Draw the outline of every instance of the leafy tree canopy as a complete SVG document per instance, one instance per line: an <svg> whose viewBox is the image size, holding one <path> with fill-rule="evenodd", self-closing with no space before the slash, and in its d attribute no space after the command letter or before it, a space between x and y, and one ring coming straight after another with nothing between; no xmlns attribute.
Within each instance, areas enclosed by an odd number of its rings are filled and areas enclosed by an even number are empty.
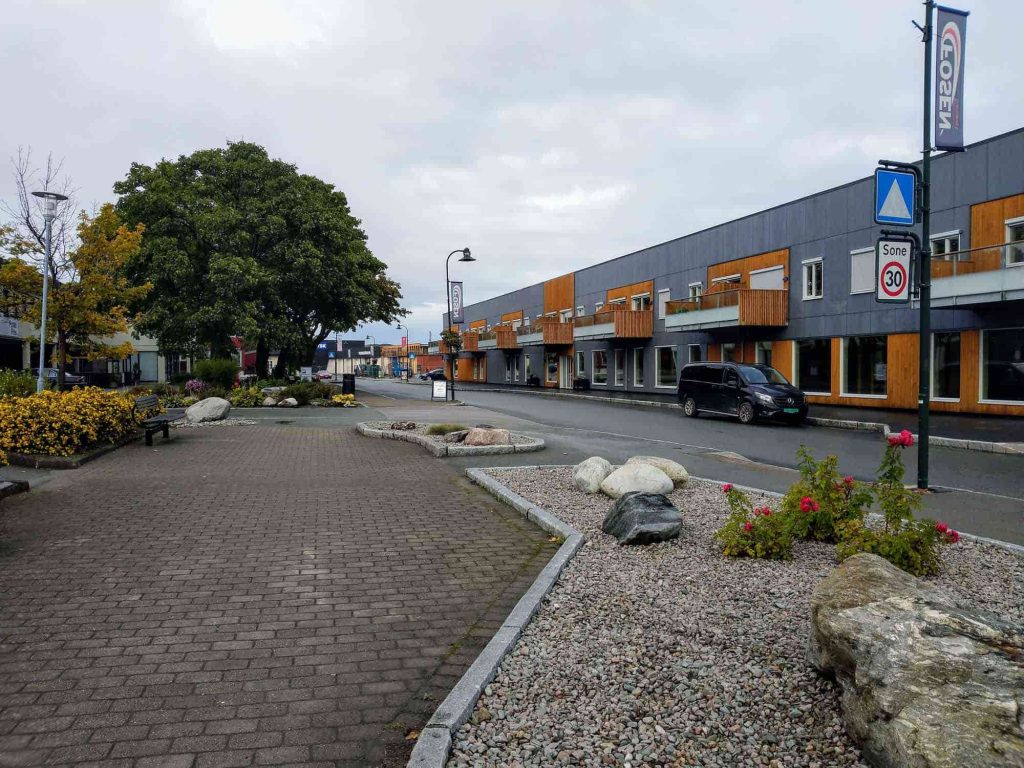
<svg viewBox="0 0 1024 768"><path fill-rule="evenodd" d="M269 157L264 148L249 142L233 142L222 148L202 150L151 167L134 163L124 180L115 184L119 212L127 222L145 224L146 238L138 255L128 265L128 274L136 284L151 282L154 288L141 305L145 315L138 329L157 336L165 350L223 355L231 349L229 337L238 334L267 348L276 347L296 362L311 362L317 345L333 330L348 331L367 321L389 322L406 313L400 307L400 286L386 276L386 265L370 253L359 220L351 215L345 195L320 179L299 173L294 166Z"/></svg>

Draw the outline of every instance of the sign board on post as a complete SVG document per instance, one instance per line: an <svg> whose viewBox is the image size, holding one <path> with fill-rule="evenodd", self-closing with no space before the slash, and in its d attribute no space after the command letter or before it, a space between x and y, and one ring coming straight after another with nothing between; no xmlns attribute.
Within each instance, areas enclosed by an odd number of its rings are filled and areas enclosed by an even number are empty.
<svg viewBox="0 0 1024 768"><path fill-rule="evenodd" d="M880 239L877 244L876 253L876 301L888 303L907 303L910 297L910 267L913 256L913 244L910 240Z"/></svg>
<svg viewBox="0 0 1024 768"><path fill-rule="evenodd" d="M448 381L443 379L441 380L432 380L432 392L431 399L438 399L447 400Z"/></svg>
<svg viewBox="0 0 1024 768"><path fill-rule="evenodd" d="M463 299L463 282L453 282L450 285L451 315L449 322L452 325L464 322Z"/></svg>
<svg viewBox="0 0 1024 768"><path fill-rule="evenodd" d="M907 226L913 226L915 217L916 203L916 178L913 172L892 170L879 168L875 172L875 222L881 224Z"/></svg>
<svg viewBox="0 0 1024 768"><path fill-rule="evenodd" d="M308 366L300 367L300 380L305 381L312 381L313 371L312 367Z"/></svg>
<svg viewBox="0 0 1024 768"><path fill-rule="evenodd" d="M936 30L934 113L934 144L937 149L949 151L963 151L963 93L967 12L937 5Z"/></svg>

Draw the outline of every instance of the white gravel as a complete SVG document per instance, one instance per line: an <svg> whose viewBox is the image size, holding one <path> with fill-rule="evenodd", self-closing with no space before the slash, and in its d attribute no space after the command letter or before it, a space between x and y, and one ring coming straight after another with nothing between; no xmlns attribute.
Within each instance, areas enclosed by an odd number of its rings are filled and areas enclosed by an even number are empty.
<svg viewBox="0 0 1024 768"><path fill-rule="evenodd" d="M406 431L426 437L437 444L442 445L446 443L443 435L433 435L428 433L429 429L432 425L428 423L417 423L416 429L399 431ZM521 445L533 443L536 439L520 433L510 432L510 437L512 445ZM393 420L391 421L369 421L365 423L373 429L390 430L392 424L397 423ZM466 429L472 428L473 425L464 425Z"/></svg>
<svg viewBox="0 0 1024 768"><path fill-rule="evenodd" d="M490 471L496 479L576 527L587 539L480 700L471 720L457 732L448 766L864 766L841 724L838 689L815 673L805 661L809 597L813 587L835 564L833 545L797 542L793 561L777 562L723 558L712 535L728 513L719 485L694 481L670 495L688 524L679 540L645 547L621 547L599 529L611 501L572 488L570 467ZM991 611L1021 621L1024 610L1024 559L994 547L962 541L946 550L944 573L936 580Z"/></svg>

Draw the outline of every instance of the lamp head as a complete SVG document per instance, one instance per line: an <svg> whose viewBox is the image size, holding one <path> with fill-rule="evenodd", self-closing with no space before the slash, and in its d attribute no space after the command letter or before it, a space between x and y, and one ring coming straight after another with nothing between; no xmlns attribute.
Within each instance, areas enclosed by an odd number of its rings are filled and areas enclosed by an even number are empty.
<svg viewBox="0 0 1024 768"><path fill-rule="evenodd" d="M458 260L461 262L472 262L476 260L471 255L470 249L467 247L462 250L463 256Z"/></svg>
<svg viewBox="0 0 1024 768"><path fill-rule="evenodd" d="M55 218L57 206L59 203L68 199L66 195L48 191L36 191L31 194L43 200L43 216L46 221L51 221Z"/></svg>

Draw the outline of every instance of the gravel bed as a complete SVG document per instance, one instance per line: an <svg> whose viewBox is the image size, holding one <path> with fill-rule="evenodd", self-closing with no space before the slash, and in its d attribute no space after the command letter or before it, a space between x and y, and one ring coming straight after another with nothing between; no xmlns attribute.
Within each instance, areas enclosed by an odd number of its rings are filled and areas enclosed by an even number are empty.
<svg viewBox="0 0 1024 768"><path fill-rule="evenodd" d="M444 435L433 435L427 434L431 424L418 424L416 428L412 430L401 430L423 436L440 445L445 444ZM535 438L512 432L514 433L510 433L512 445L525 445L535 442ZM365 423L373 429L390 430L395 421L369 421ZM452 443L452 445L461 445L461 443ZM471 429L471 424L466 426Z"/></svg>
<svg viewBox="0 0 1024 768"><path fill-rule="evenodd" d="M250 419L236 418L226 418L221 420L195 423L191 423L183 421L173 424L171 428L199 428L214 427L235 426L254 425L259 422Z"/></svg>
<svg viewBox="0 0 1024 768"><path fill-rule="evenodd" d="M718 484L694 481L670 495L687 523L680 540L643 547L621 547L599 529L611 501L577 491L571 484L571 468L492 470L493 477L578 529L588 539L479 700L471 720L456 733L448 766L819 766L865 766L841 724L838 688L813 672L803 657L809 626L809 596L815 584L835 565L834 546L814 542L797 542L792 561L776 562L723 558L712 535L728 514L724 496ZM946 550L944 573L935 580L987 609L1019 621L1024 611L1024 558L991 546L964 541Z"/></svg>

